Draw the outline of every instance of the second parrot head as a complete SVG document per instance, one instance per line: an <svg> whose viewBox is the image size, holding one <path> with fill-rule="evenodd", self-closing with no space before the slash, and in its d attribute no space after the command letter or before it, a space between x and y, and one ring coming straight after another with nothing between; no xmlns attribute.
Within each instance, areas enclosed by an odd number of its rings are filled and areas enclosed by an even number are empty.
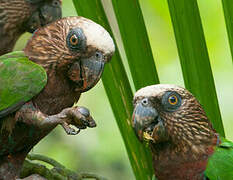
<svg viewBox="0 0 233 180"><path fill-rule="evenodd" d="M181 145L187 144L194 147L194 144L203 143L207 142L212 140L213 135L215 132L211 124L207 118L206 114L200 104L192 94L187 90L181 87L175 85L163 84L156 85L148 86L137 91L134 97L134 102L133 125L135 131L137 135L140 140L147 140L154 144L164 144L164 142L170 142L177 145L183 144Z"/></svg>
<svg viewBox="0 0 233 180"><path fill-rule="evenodd" d="M36 29L52 22L62 17L62 11L61 7L62 3L62 0L25 0L26 2L30 4L32 12L31 16L29 18L25 23L25 28L27 32L33 33Z"/></svg>
<svg viewBox="0 0 233 180"><path fill-rule="evenodd" d="M24 50L25 54L29 57L29 59L44 67L48 71L56 71L57 74L61 73L66 75L69 80L76 85L76 91L84 92L93 87L99 80L103 71L105 63L109 62L115 50L115 46L113 40L107 31L101 26L90 20L83 17L67 17L56 21L48 25L37 30L27 44Z"/></svg>

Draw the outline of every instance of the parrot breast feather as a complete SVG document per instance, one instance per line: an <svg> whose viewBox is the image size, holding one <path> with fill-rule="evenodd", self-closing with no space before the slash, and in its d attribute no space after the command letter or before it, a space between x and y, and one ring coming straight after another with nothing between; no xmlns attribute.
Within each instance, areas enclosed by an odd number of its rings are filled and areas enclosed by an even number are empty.
<svg viewBox="0 0 233 180"><path fill-rule="evenodd" d="M47 75L43 67L39 66L39 65L32 62L25 56L23 52L15 52L0 56L0 118L1 118L15 111L21 107L24 103L28 101L40 92L45 86L47 82Z"/></svg>
<svg viewBox="0 0 233 180"><path fill-rule="evenodd" d="M233 180L233 143L229 141L224 138L221 138L221 144L216 147L215 150L214 154L209 158L206 171L205 172L206 177L207 177L211 180Z"/></svg>

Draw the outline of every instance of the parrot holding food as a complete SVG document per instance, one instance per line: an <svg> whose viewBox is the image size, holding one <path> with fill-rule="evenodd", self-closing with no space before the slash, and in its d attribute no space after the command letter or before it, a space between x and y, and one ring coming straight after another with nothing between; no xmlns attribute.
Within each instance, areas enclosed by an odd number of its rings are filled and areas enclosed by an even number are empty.
<svg viewBox="0 0 233 180"><path fill-rule="evenodd" d="M81 107L72 107L74 103L78 101L81 93L89 90L98 82L104 69L104 65L109 62L115 50L114 42L107 31L101 26L88 19L81 17L66 17L38 29L33 35L22 52L19 51L0 56L0 160L0 177L5 180L12 179L18 177L20 169L25 158L29 151L44 137L60 123L67 134L75 135L82 129L96 126L95 122L90 115L88 109ZM70 127L75 125L77 129Z"/></svg>
<svg viewBox="0 0 233 180"><path fill-rule="evenodd" d="M152 158L155 176L159 180L233 180L233 143L220 136L214 129L203 108L194 96L186 89L175 85L161 84L148 86L137 91L134 98L133 127L138 137L141 141L145 141L149 144L152 154Z"/></svg>
<svg viewBox="0 0 233 180"><path fill-rule="evenodd" d="M15 44L18 39L23 33L28 32L32 33L38 28L54 21L58 19L62 16L61 6L62 0L0 0L0 40L1 38L0 45L0 55L7 54L5 53L11 52Z"/></svg>

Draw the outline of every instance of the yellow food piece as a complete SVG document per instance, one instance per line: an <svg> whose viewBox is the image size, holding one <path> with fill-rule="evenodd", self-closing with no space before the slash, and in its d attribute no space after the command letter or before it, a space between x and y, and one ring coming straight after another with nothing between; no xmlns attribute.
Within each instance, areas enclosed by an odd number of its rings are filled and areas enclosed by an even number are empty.
<svg viewBox="0 0 233 180"><path fill-rule="evenodd" d="M153 142L153 139L150 135L149 133L145 132L143 132L143 138L147 140L152 140Z"/></svg>

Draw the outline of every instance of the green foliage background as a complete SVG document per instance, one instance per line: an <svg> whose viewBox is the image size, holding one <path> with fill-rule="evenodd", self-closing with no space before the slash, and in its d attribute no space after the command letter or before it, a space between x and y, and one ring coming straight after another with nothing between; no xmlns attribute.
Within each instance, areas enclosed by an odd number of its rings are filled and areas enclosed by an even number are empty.
<svg viewBox="0 0 233 180"><path fill-rule="evenodd" d="M98 125L96 129L89 129L82 131L78 136L67 136L61 127L57 127L54 131L34 148L34 152L46 155L54 158L67 167L79 171L86 171L100 174L112 180L123 179L121 180L135 179L133 175L122 139L117 126L109 103L101 82L87 93L83 94L78 104L89 108ZM232 105L233 99L232 95L233 89L233 75L232 60L229 47L226 30L221 1L219 0L198 0L199 7L212 69L214 77L217 93L226 136L228 139L233 140L233 118ZM175 40L168 8L167 1L140 0L140 3L147 29L158 73L161 83L170 83L184 86L184 83L180 66ZM123 56L124 64L130 77L127 63L119 36L119 31L117 31L111 11L110 0L104 0L104 5L113 24L113 30L117 37L117 41ZM65 0L63 3L63 16L77 15L71 0ZM19 50L23 48L30 34L25 34L17 43L15 50ZM130 78L131 84L133 80Z"/></svg>

